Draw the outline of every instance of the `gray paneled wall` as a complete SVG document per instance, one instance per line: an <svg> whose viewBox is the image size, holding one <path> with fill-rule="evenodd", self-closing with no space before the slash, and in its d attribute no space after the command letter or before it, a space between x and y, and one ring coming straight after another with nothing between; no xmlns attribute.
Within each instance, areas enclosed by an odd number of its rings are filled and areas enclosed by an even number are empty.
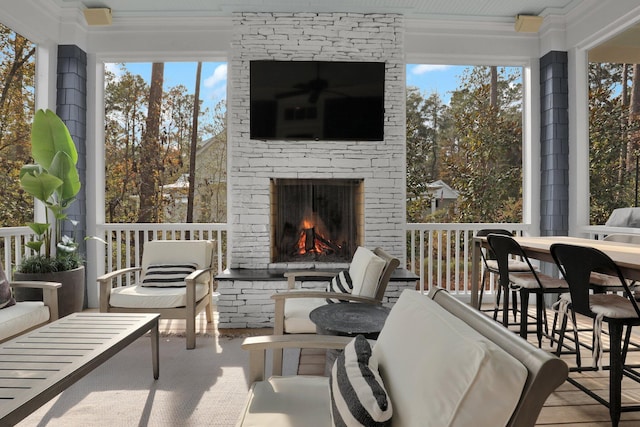
<svg viewBox="0 0 640 427"><path fill-rule="evenodd" d="M568 203L569 137L568 114L568 82L567 53L560 51L552 51L540 58L541 110L541 206L540 235L568 235Z"/></svg>

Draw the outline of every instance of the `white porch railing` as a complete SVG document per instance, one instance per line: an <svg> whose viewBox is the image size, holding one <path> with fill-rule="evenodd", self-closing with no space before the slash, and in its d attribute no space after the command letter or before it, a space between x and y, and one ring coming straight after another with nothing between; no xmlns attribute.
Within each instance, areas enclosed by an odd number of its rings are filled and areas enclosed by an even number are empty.
<svg viewBox="0 0 640 427"><path fill-rule="evenodd" d="M13 272L15 269L20 264L25 253L25 243L34 239L35 234L29 227L25 226L23 227L0 227L0 257L9 280L12 280Z"/></svg>
<svg viewBox="0 0 640 427"><path fill-rule="evenodd" d="M450 292L463 296L470 296L471 276L472 237L478 230L486 228L503 228L519 234L530 234L530 226L524 224L502 223L425 223L421 224L406 224L407 242L407 268L420 277L420 289L424 291L435 285L446 287ZM227 247L228 225L219 223L188 224L184 223L169 224L119 223L99 225L97 229L97 236L106 241L106 245L98 244L98 259L104 259L104 263L96 263L97 274L121 268L139 265L142 247L146 241L157 239L212 239L216 241L216 256L217 268L220 273L225 268L228 257ZM19 264L24 250L22 245L34 235L28 227L16 227L12 228L0 228L0 252L5 266L15 266ZM589 227L595 237L614 232L628 232L628 229ZM493 293L494 287L493 282L487 292Z"/></svg>
<svg viewBox="0 0 640 427"><path fill-rule="evenodd" d="M124 268L139 266L144 243L151 240L165 239L170 240L214 240L216 244L216 264L218 272L223 272L228 256L227 251L227 224L219 223L164 223L160 224L144 223L110 223L97 226L98 236L106 242L104 264L98 267L98 274Z"/></svg>
<svg viewBox="0 0 640 427"><path fill-rule="evenodd" d="M452 293L470 297L472 265L472 238L478 230L488 228L497 228L509 230L519 235L529 234L530 226L525 224L505 223L422 223L418 224L406 224L407 236L407 268L419 276L420 290L425 291L435 285L444 287ZM494 288L493 281L488 292L493 294Z"/></svg>

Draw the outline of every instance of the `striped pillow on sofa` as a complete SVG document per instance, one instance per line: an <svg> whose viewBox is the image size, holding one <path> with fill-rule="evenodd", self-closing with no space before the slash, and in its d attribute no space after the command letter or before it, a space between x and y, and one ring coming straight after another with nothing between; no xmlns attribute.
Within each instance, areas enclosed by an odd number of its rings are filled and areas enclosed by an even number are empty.
<svg viewBox="0 0 640 427"><path fill-rule="evenodd" d="M369 343L362 335L358 335L349 343L335 361L329 381L330 385L331 407L333 425L338 427L345 426L371 426L382 427L391 425L392 409L391 401L388 396L377 368L374 364L369 364L372 351Z"/></svg>

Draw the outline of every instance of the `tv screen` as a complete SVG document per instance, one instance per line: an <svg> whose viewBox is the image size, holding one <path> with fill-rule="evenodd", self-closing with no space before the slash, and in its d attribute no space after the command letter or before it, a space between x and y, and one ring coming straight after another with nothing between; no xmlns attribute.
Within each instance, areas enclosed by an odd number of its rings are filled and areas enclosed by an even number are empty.
<svg viewBox="0 0 640 427"><path fill-rule="evenodd" d="M250 138L256 139L301 140L384 140L384 98L385 66L384 62L333 62L311 61L250 61Z"/></svg>

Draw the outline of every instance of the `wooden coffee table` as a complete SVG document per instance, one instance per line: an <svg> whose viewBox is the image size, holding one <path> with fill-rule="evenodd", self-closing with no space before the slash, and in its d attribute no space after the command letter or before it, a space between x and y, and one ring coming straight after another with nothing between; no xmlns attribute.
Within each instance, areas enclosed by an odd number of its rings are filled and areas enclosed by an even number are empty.
<svg viewBox="0 0 640 427"><path fill-rule="evenodd" d="M151 330L151 340L153 375L156 380L159 375L159 365L158 344L159 340L158 325L159 314L75 313L15 338L0 345L0 425L14 425L144 334Z"/></svg>

